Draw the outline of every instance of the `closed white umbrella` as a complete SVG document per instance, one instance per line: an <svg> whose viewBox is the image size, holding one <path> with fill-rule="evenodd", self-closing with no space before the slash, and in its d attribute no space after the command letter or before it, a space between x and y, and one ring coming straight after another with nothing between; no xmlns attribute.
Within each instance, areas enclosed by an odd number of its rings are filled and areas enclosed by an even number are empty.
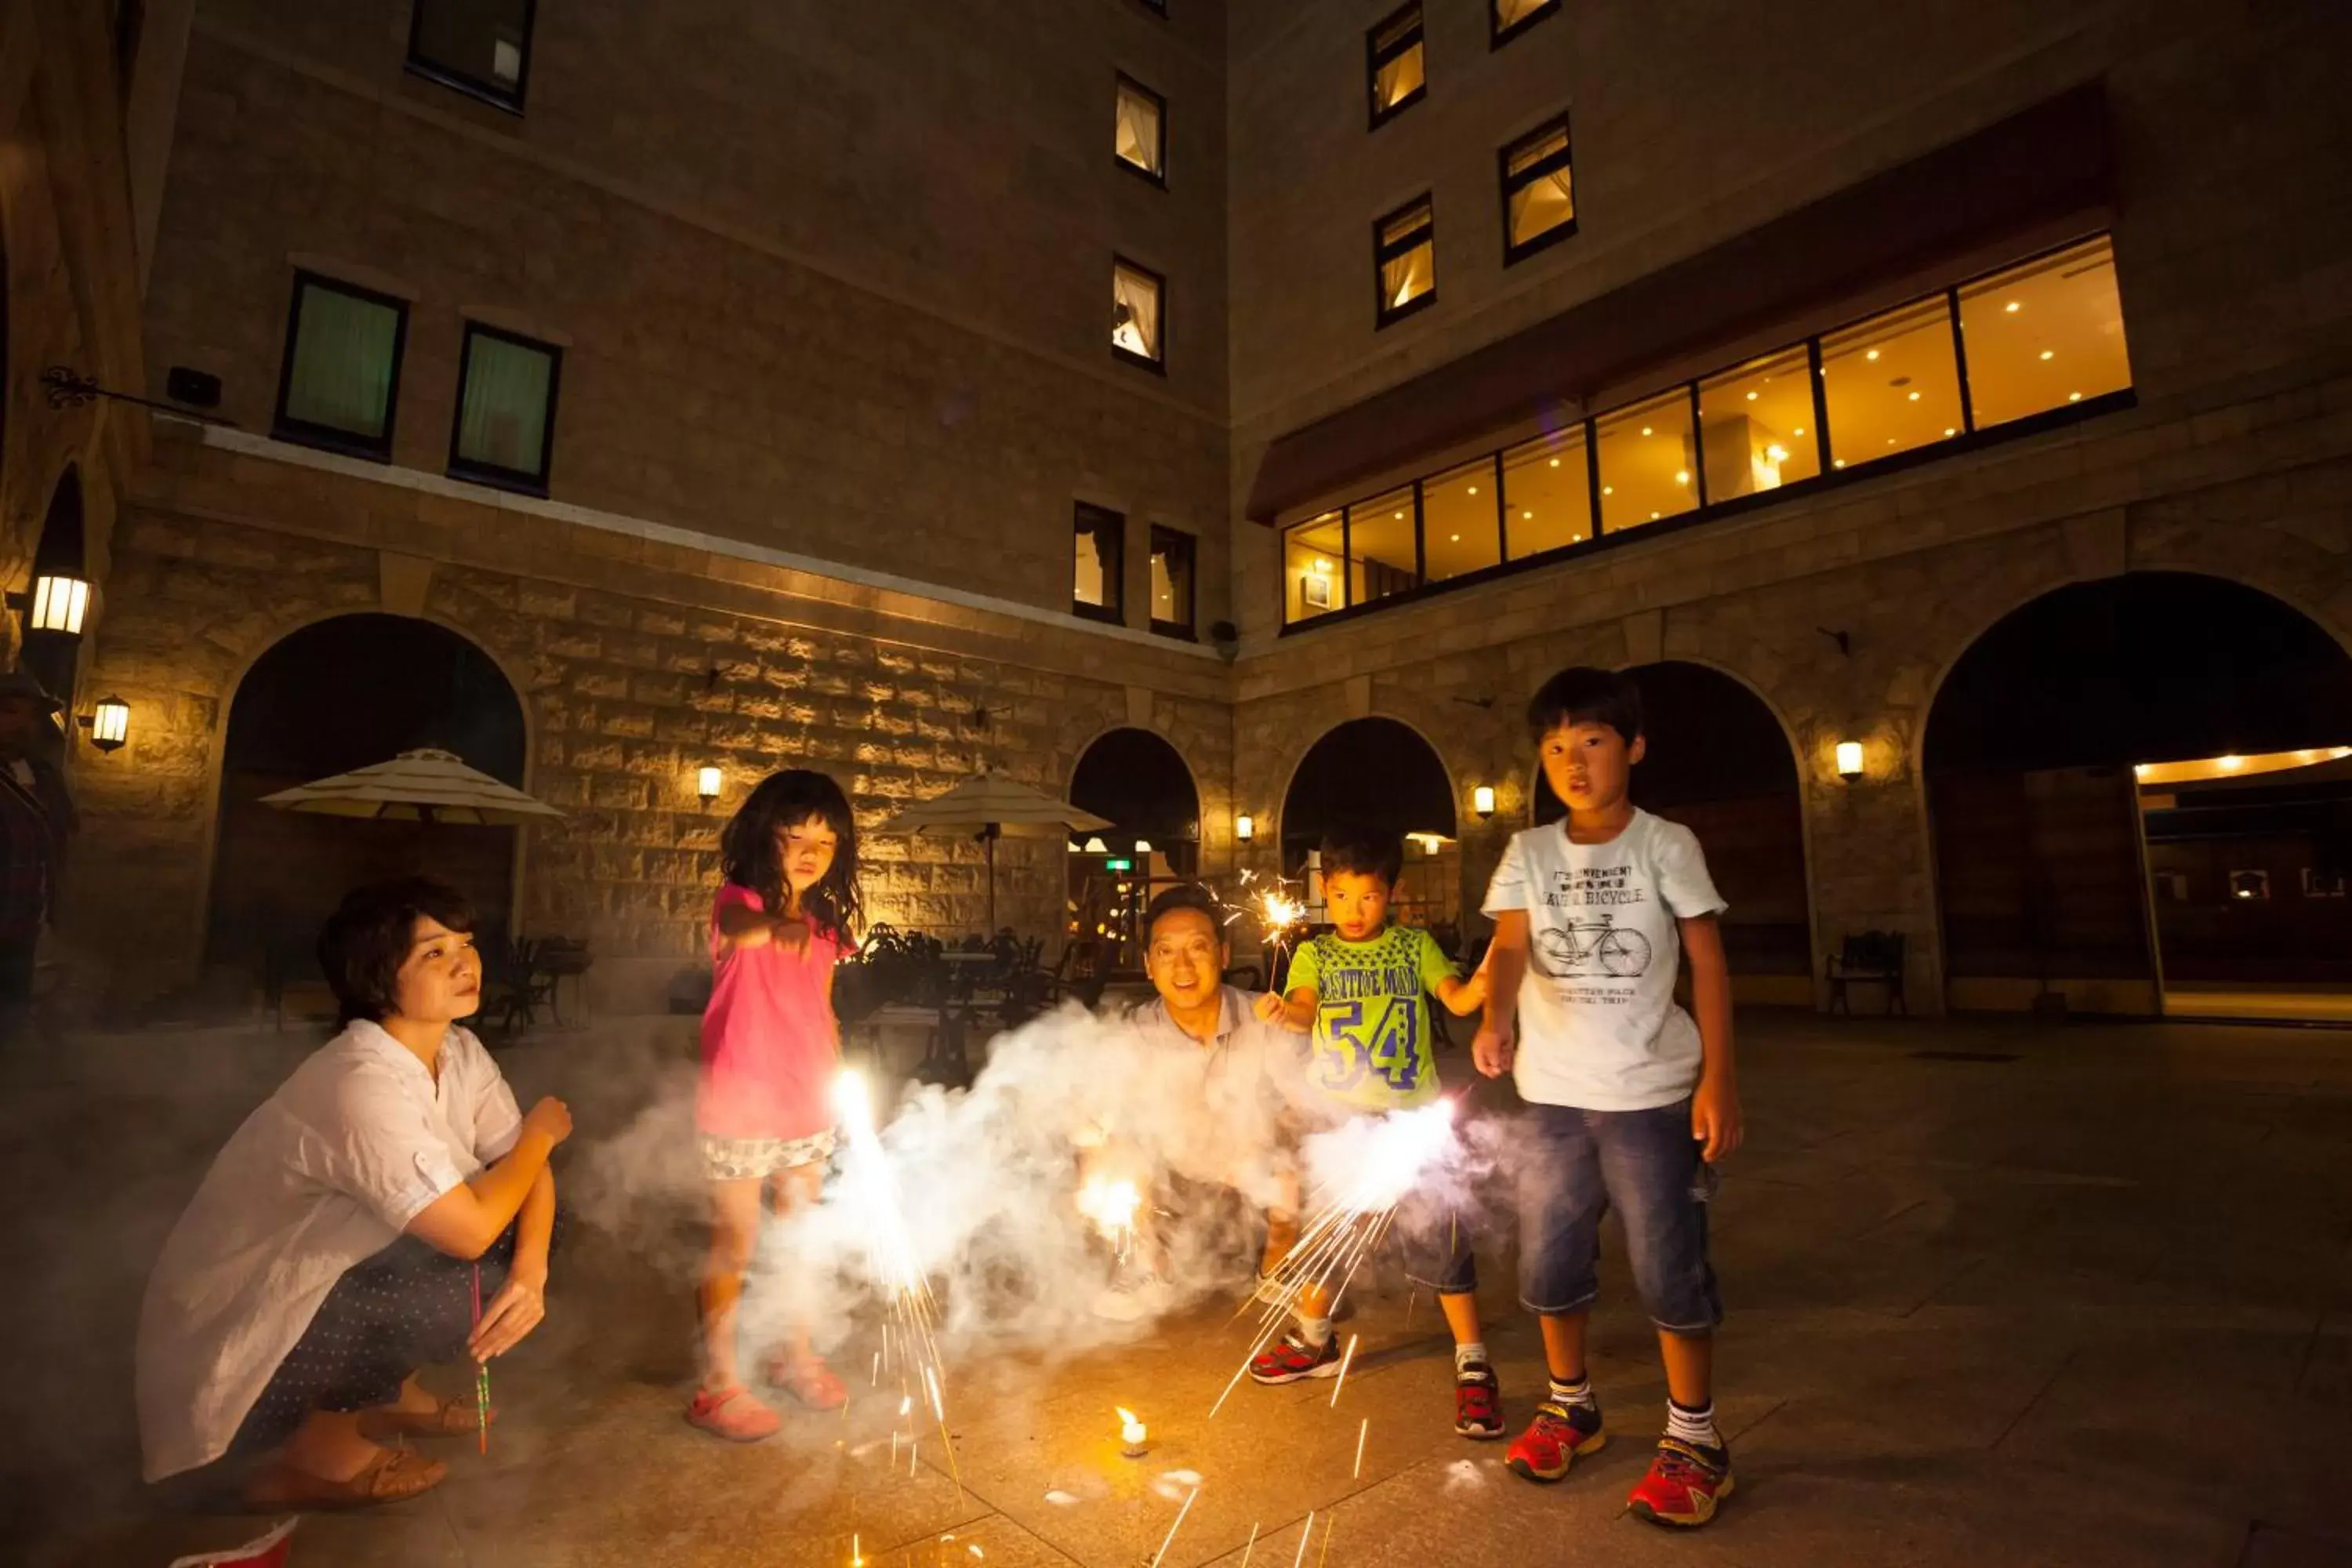
<svg viewBox="0 0 2352 1568"><path fill-rule="evenodd" d="M975 837L985 842L987 860L989 926L992 931L996 924L994 843L1002 836L1064 838L1072 831L1094 832L1114 826L1108 820L1019 782L984 772L958 784L939 796L909 806L875 831L889 835L951 834Z"/></svg>
<svg viewBox="0 0 2352 1568"><path fill-rule="evenodd" d="M263 796L263 803L283 810L373 819L415 820L427 823L496 826L563 816L560 811L464 763L456 754L436 748L404 752L389 761Z"/></svg>

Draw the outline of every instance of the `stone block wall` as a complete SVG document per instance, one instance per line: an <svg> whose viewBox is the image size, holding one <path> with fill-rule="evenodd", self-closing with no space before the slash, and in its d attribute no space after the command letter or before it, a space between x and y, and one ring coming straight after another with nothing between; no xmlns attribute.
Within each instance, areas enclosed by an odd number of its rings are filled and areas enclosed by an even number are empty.
<svg viewBox="0 0 2352 1568"><path fill-rule="evenodd" d="M1060 795L1087 742L1116 724L1144 723L1170 738L1202 781L1204 827L1226 823L1231 737L1222 663L1138 636L971 611L395 486L376 477L171 441L119 534L111 608L96 649L96 677L133 703L132 743L82 770L89 854L79 866L68 933L78 956L132 989L183 982L194 972L204 923L224 737L237 682L255 658L295 627L337 614L379 610L418 615L469 637L498 661L522 700L530 742L526 787L567 817L524 832L519 930L588 936L599 953L595 994L607 1005L656 1005L669 976L695 960L717 873L718 830L759 777L787 765L829 771L851 795L864 831L984 765ZM987 908L981 847L966 839L867 837L865 886L871 918L953 933L981 929ZM1006 839L998 855L998 920L1027 933L1058 933L1065 887L1061 845ZM696 798L696 770L712 763L726 770L726 794L713 808Z"/></svg>

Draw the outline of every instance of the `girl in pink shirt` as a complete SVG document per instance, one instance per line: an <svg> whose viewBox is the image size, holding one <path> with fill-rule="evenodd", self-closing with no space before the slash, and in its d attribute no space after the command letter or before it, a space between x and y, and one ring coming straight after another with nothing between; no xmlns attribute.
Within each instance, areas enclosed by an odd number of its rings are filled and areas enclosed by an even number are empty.
<svg viewBox="0 0 2352 1568"><path fill-rule="evenodd" d="M711 1245L698 1295L706 1352L704 1377L687 1412L688 1422L724 1437L748 1442L770 1436L782 1425L775 1411L743 1386L738 1375L734 1329L743 1275L756 1244L764 1186L777 1213L816 1201L834 1138L830 1092L839 1066L838 1032L832 1007L833 972L860 916L854 816L839 785L822 773L796 769L771 775L755 789L721 835L722 886L709 925L715 984L702 1023L697 1124L714 1209ZM836 1410L847 1398L843 1384L814 1352L804 1329L795 1329L787 1343L770 1352L761 1368L767 1379L812 1409Z"/></svg>

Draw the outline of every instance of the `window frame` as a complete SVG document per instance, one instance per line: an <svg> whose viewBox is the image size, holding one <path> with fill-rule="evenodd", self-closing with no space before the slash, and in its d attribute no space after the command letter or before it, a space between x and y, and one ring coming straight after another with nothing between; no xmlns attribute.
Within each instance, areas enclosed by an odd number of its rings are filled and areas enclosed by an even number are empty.
<svg viewBox="0 0 2352 1568"><path fill-rule="evenodd" d="M1168 188L1167 175L1168 106L1166 98L1122 70L1115 72L1113 162L1130 174L1164 191ZM1155 157L1156 168L1147 168L1130 162L1117 152L1118 108L1120 92L1129 89L1152 101L1157 109Z"/></svg>
<svg viewBox="0 0 2352 1568"><path fill-rule="evenodd" d="M1375 331L1383 330L1436 303L1439 292L1434 266L1434 207L1433 188L1374 218L1371 227L1373 276L1375 290ZM1425 243L1431 247L1431 287L1402 306L1390 307L1385 275L1385 265ZM1390 226L1418 208L1426 209L1427 220L1412 239L1402 244L1387 241L1383 236Z"/></svg>
<svg viewBox="0 0 2352 1568"><path fill-rule="evenodd" d="M391 463L411 301L309 268L296 268L289 300L280 370L271 426L272 438L377 462ZM288 405L299 343L299 322L305 290L313 286L394 310L396 318L390 374L386 391L383 431L380 437L370 437L289 415Z"/></svg>
<svg viewBox="0 0 2352 1568"><path fill-rule="evenodd" d="M518 78L512 89L424 58L418 51L426 0L411 0L411 23L403 67L407 72L519 117L523 116L530 72L538 0L522 0L521 59Z"/></svg>
<svg viewBox="0 0 2352 1568"><path fill-rule="evenodd" d="M1570 111L1564 110L1508 142L1497 150L1497 164L1500 185L1500 214L1504 266L1507 268L1574 235L1580 230L1574 199L1573 173L1574 142ZM1511 198L1518 191L1563 167L1570 172L1570 214L1566 221L1529 239L1515 243L1512 232ZM1515 153L1558 132L1566 142L1558 153L1547 155L1515 176L1511 165Z"/></svg>
<svg viewBox="0 0 2352 1568"><path fill-rule="evenodd" d="M2137 383L1980 426L1969 419L1955 435L1905 448L1886 457L1835 464L1822 365L1822 344L1874 320L1932 303L1943 308L1957 331L1960 296L1976 287L2102 239L2114 254L2115 230L2095 227L1915 296L1824 325L1799 339L1688 377L1583 410L1580 419L1588 501L1588 538L1516 558L1510 555L1507 481L1498 470L1502 562L1434 582L1427 580L1423 484L1481 459L1478 454L1458 456L1407 480L1391 480L1355 500L1320 504L1315 511L1274 525L1278 541L1337 514L1341 532L1340 582L1334 605L1297 619L1289 618L1288 565L1276 574L1280 635L1286 636L1585 554L1734 516L1791 498L1812 497L1849 484L2038 435L2137 405ZM1810 384L1818 472L1777 487L1715 500L1707 476L1701 388L1753 363L1802 353ZM1610 417L1676 396L1685 398L1691 422L1694 506L1679 513L1612 530L1605 522L1597 426ZM1413 496L1417 580L1413 587L1359 601L1353 593L1353 516L1360 505L1409 489ZM1514 449L1546 437L1540 432L1501 441L1487 456L1499 465ZM1955 353L1958 393L1965 408L1973 397L1965 354ZM1418 200L1395 209L1382 224L1418 205Z"/></svg>
<svg viewBox="0 0 2352 1568"><path fill-rule="evenodd" d="M446 473L451 479L545 498L549 491L563 356L562 346L469 318L465 319L458 360L458 374ZM466 416L466 396L471 371L471 349L478 334L548 355L550 366L538 470L536 474L461 457L460 452Z"/></svg>
<svg viewBox="0 0 2352 1568"><path fill-rule="evenodd" d="M1425 26L1422 0L1408 0L1366 30L1366 83L1369 109L1368 131L1376 130L1426 98L1428 86ZM1380 101L1378 82L1381 67L1416 47L1423 48L1423 80L1394 104L1383 106ZM1383 34L1402 21L1410 13L1413 18L1411 26L1401 37L1383 48L1379 41Z"/></svg>
<svg viewBox="0 0 2352 1568"><path fill-rule="evenodd" d="M1507 26L1501 21L1496 0L1486 0L1490 27L1490 51L1498 50L1544 20L1560 12L1563 7L1562 0L1542 0L1533 8Z"/></svg>
<svg viewBox="0 0 2352 1568"><path fill-rule="evenodd" d="M1166 275L1115 251L1113 255L1115 286L1118 271L1121 268L1150 279L1154 285L1158 311L1156 325L1159 353L1156 358L1136 353L1113 341L1109 346L1114 358L1149 370L1164 377L1167 374L1169 304L1169 289Z"/></svg>
<svg viewBox="0 0 2352 1568"><path fill-rule="evenodd" d="M1186 641L1198 641L1198 535L1163 524L1154 523L1150 527L1147 559L1165 553L1173 556L1181 552L1169 546L1180 546L1186 571L1188 618L1181 621L1161 619L1155 612L1150 618L1150 629L1153 634Z"/></svg>
<svg viewBox="0 0 2352 1568"><path fill-rule="evenodd" d="M1110 508L1081 500L1074 502L1074 536L1091 536L1099 541L1108 538L1110 546L1104 563L1105 605L1088 605L1076 597L1074 580L1070 602L1074 616L1114 626L1125 626L1124 595L1126 514ZM1098 542L1098 555L1104 554Z"/></svg>

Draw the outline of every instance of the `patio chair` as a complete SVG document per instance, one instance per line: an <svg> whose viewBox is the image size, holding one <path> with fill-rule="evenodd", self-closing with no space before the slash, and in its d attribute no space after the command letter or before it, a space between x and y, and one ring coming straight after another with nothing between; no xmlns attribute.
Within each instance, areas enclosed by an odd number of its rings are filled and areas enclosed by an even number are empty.
<svg viewBox="0 0 2352 1568"><path fill-rule="evenodd" d="M1831 989L1830 1012L1842 1009L1852 1015L1848 988L1853 983L1875 984L1885 987L1884 1016L1892 1016L1898 1011L1908 1016L1904 994L1906 934L1898 931L1871 931L1845 935L1840 952L1827 956L1824 973Z"/></svg>

